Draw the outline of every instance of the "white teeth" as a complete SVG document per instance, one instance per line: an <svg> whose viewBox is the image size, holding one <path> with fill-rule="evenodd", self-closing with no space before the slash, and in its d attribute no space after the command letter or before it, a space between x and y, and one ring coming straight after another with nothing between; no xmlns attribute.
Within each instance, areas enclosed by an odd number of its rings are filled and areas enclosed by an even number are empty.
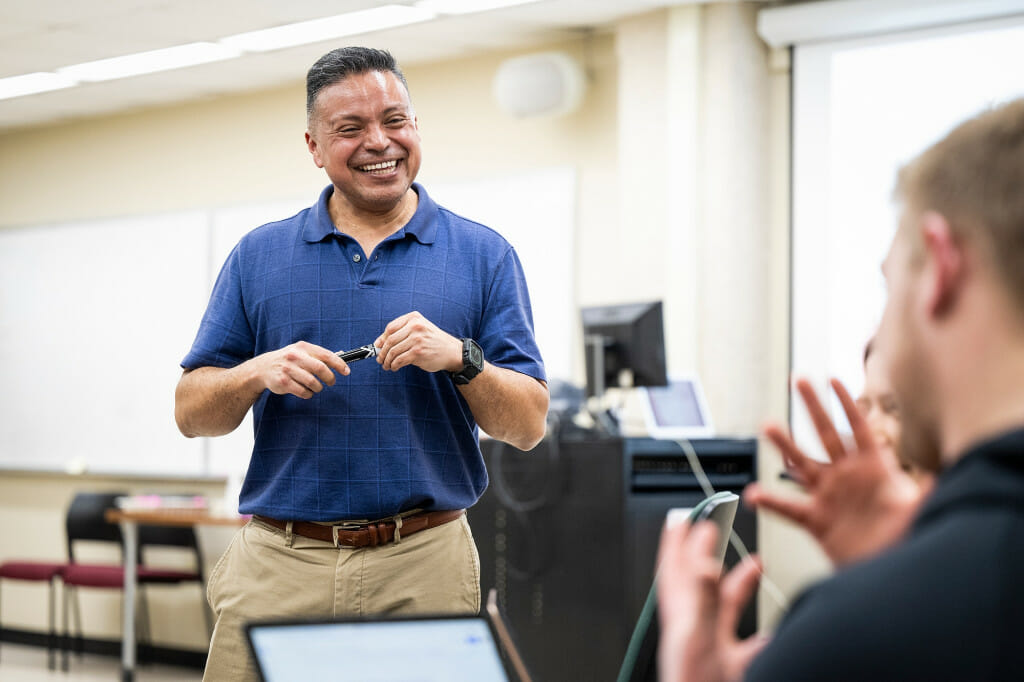
<svg viewBox="0 0 1024 682"><path fill-rule="evenodd" d="M397 160L392 160L384 162L357 167L362 171L366 171L391 170L395 168L397 164Z"/></svg>

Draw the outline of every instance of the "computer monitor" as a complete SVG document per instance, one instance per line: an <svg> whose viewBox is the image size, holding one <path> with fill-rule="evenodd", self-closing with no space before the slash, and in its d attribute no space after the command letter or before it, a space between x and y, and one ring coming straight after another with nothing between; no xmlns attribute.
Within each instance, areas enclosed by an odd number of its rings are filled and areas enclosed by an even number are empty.
<svg viewBox="0 0 1024 682"><path fill-rule="evenodd" d="M581 309L585 349L588 396L601 396L607 387L662 386L667 385L662 305L660 301L586 307Z"/></svg>

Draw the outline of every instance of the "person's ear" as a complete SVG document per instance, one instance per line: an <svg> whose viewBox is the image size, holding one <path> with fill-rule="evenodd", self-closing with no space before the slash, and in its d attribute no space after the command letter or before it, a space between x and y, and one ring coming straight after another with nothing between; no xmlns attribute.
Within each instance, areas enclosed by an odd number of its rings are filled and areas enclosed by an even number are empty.
<svg viewBox="0 0 1024 682"><path fill-rule="evenodd" d="M319 168L323 168L324 166L322 159L320 157L317 143L315 139L308 130L305 133L305 140L308 148L313 158L315 165Z"/></svg>
<svg viewBox="0 0 1024 682"><path fill-rule="evenodd" d="M928 315L943 316L952 309L962 291L966 270L966 263L962 246L956 239L947 219L937 212L927 211L920 217L920 228L925 254L925 271L927 275L927 292L926 301Z"/></svg>

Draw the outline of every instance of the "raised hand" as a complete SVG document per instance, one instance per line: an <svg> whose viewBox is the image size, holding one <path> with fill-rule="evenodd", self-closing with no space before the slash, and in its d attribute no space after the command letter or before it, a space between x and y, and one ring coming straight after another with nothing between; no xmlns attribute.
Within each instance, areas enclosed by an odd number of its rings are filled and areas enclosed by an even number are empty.
<svg viewBox="0 0 1024 682"><path fill-rule="evenodd" d="M924 494L924 490L891 459L879 454L869 427L842 383L833 378L831 385L842 405L853 432L853 442L843 441L808 380L802 379L795 383L831 463L822 463L808 457L796 444L789 433L777 424L768 424L763 432L779 449L788 470L804 487L808 495L800 499L779 496L756 483L747 488L743 497L747 503L778 514L803 527L817 540L828 557L837 565L843 565L875 554L896 542L906 530Z"/></svg>

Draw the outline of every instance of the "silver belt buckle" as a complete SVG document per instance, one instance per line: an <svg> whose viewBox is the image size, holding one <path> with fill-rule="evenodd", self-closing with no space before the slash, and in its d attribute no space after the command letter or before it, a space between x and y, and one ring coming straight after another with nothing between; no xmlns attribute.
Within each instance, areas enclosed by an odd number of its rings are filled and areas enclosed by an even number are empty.
<svg viewBox="0 0 1024 682"><path fill-rule="evenodd" d="M369 521L343 521L340 523L331 525L333 542L336 549L341 546L339 542L339 531L346 531L359 530L363 529L368 525Z"/></svg>
<svg viewBox="0 0 1024 682"><path fill-rule="evenodd" d="M332 527L337 528L343 530L358 530L366 527L370 523L367 521L344 521Z"/></svg>

